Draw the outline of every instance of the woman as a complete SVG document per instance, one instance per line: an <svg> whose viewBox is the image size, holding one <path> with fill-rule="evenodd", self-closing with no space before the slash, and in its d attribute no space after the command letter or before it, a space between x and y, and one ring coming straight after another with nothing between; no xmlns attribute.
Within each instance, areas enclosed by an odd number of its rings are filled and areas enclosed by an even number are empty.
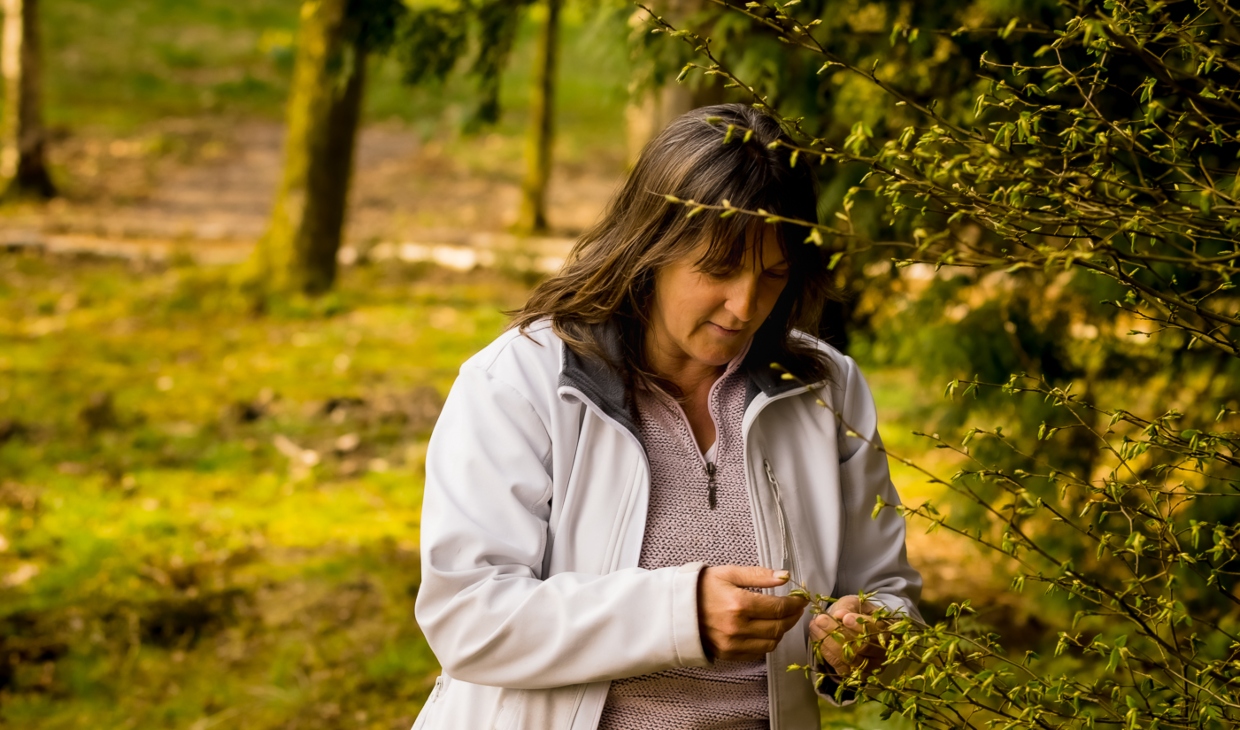
<svg viewBox="0 0 1240 730"><path fill-rule="evenodd" d="M416 617L444 670L414 727L447 729L818 728L815 683L787 665L807 663L810 641L822 640L827 672L848 672L849 663L830 633L852 634L876 606L915 616L920 579L905 561L903 521L889 509L870 519L876 498L898 503L878 442L872 398L853 361L808 335L826 292L827 270L802 228L706 212L693 216L664 196L816 220L814 174L769 144L784 137L774 120L743 105L721 105L688 112L651 141L600 223L578 242L560 274L538 286L508 332L463 365L429 443L422 527L422 580ZM793 582L843 598L827 614L809 617L804 600L787 594ZM875 594L863 606L858 591Z"/></svg>

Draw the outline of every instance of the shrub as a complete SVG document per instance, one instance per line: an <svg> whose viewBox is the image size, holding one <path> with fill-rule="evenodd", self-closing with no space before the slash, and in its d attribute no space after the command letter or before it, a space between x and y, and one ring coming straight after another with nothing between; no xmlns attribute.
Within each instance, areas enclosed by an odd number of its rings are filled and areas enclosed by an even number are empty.
<svg viewBox="0 0 1240 730"><path fill-rule="evenodd" d="M1240 721L1240 562L1240 435L1237 431L1240 305L1234 289L1240 262L1240 12L1217 0L1119 0L1012 4L1020 15L1006 23L917 28L899 3L851 3L885 9L893 57L928 38L950 55L983 48L976 61L895 69L851 38L825 3L717 2L726 17L745 16L764 38L778 38L792 65L814 57L820 74L866 83L881 117L855 122L842 137L802 99L797 119L779 113L788 90L749 82L727 59L744 51L744 40L731 40L724 54L704 32L654 20L655 30L687 41L697 55L684 69L719 77L782 120L799 142L784 146L796 164L819 164L834 172L864 166L864 176L844 192L834 216L813 226L810 240L833 249L832 267L856 260L893 261L878 286L898 281L923 319L876 305L874 342L896 348L904 338L929 362L978 367L979 376L951 381L958 423L981 414L1010 417L1016 427L967 428L960 440L930 436L936 446L957 451L965 466L950 478L924 471L950 494L949 505L891 506L932 529L953 532L1000 556L1016 591L1026 591L1045 609L1049 640L1021 655L1009 651L1010 637L968 629L969 600L954 603L931 626L894 618L883 633L892 670L868 677L855 673L842 686L928 727L1226 727ZM761 210L730 210L727 201L682 201L688 209L782 220ZM727 143L748 144L746 130L734 129ZM861 208L878 217L877 225L856 219ZM965 68L972 78L935 78Z"/></svg>

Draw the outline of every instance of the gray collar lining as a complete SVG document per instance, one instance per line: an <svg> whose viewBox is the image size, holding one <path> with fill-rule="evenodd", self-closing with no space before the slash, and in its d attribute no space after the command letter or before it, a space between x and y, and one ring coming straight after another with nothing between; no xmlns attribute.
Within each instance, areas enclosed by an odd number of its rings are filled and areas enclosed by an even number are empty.
<svg viewBox="0 0 1240 730"><path fill-rule="evenodd" d="M594 357L583 357L562 343L562 364L559 379L559 386L575 388L604 412L635 435L639 436L631 401L620 372L609 363ZM800 387L796 380L783 380L761 353L752 348L741 365L747 375L746 409L760 392L772 397ZM598 341L611 361L620 362L622 358L619 336L616 326L609 324L596 326L599 335Z"/></svg>

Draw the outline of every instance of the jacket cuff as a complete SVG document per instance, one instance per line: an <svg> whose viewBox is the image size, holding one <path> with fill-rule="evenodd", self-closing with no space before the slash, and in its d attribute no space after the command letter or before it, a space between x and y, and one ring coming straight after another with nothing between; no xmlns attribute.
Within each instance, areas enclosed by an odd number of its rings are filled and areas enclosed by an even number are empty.
<svg viewBox="0 0 1240 730"><path fill-rule="evenodd" d="M687 667L703 667L710 666L710 662L706 655L701 639L698 616L698 585L701 571L705 568L705 563L697 562L683 565L678 568L673 577L672 606L672 622L673 638L678 664Z"/></svg>

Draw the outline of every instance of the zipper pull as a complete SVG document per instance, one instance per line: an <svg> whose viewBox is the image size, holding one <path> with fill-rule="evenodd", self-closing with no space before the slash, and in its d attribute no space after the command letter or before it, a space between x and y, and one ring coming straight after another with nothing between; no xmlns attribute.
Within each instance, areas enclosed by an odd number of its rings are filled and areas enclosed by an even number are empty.
<svg viewBox="0 0 1240 730"><path fill-rule="evenodd" d="M711 462L706 462L705 468L708 479L708 501L709 509L715 510L717 506L717 487L715 479L716 473L716 465Z"/></svg>
<svg viewBox="0 0 1240 730"><path fill-rule="evenodd" d="M766 475L778 498L779 487L771 466L769 460L763 458L763 463Z"/></svg>

